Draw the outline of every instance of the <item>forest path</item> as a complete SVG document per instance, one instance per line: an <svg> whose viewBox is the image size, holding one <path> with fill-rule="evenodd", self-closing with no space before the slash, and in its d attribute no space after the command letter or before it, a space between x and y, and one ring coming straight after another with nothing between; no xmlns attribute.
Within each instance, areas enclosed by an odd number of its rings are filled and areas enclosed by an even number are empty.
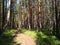
<svg viewBox="0 0 60 45"><path fill-rule="evenodd" d="M19 33L19 35L18 33L14 39L14 42L17 43L13 45L36 45L35 40L29 36L25 34L21 33Z"/></svg>

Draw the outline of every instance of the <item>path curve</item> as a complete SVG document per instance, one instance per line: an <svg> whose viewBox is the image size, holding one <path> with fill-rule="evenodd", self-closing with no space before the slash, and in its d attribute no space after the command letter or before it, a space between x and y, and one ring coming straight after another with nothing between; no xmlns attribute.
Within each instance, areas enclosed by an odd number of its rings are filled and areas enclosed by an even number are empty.
<svg viewBox="0 0 60 45"><path fill-rule="evenodd" d="M14 43L15 42L17 43L14 45L36 45L35 41L34 40L34 39L27 35L22 33L18 34L17 35L14 39Z"/></svg>

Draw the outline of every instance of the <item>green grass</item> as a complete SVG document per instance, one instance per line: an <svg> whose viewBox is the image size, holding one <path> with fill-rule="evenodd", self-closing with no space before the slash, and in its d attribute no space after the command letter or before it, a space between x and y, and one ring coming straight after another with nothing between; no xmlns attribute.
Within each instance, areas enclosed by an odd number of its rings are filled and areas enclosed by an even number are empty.
<svg viewBox="0 0 60 45"><path fill-rule="evenodd" d="M22 29L22 31L23 33L28 35L33 38L36 39L36 35L37 35L36 31L30 30Z"/></svg>
<svg viewBox="0 0 60 45"><path fill-rule="evenodd" d="M14 33L14 30L7 30L2 34L2 38L0 40L0 45L13 45L13 38L12 34Z"/></svg>

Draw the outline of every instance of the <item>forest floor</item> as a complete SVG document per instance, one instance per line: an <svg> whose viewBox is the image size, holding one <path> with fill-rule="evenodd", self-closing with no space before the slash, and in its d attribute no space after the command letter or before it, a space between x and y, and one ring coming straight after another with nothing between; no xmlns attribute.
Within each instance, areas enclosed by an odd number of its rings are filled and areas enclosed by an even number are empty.
<svg viewBox="0 0 60 45"><path fill-rule="evenodd" d="M13 45L36 45L34 39L27 35L22 33L19 33L19 35L18 33L14 39L14 43L15 42L17 43Z"/></svg>
<svg viewBox="0 0 60 45"><path fill-rule="evenodd" d="M48 32L48 34L47 32L43 33L45 32L38 32L34 30L22 29L22 31L20 31L13 29L9 29L5 30L6 31L2 34L2 38L0 38L0 45L60 45L60 41L56 36L52 35L47 35L51 33ZM46 34L44 33L47 33L47 34Z"/></svg>

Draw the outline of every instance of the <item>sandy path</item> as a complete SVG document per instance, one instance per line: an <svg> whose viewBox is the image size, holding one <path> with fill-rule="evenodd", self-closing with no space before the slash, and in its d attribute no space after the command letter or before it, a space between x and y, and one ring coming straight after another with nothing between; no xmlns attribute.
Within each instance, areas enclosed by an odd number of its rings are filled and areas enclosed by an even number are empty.
<svg viewBox="0 0 60 45"><path fill-rule="evenodd" d="M29 36L25 34L21 33L20 34L16 34L18 35L14 38L14 42L15 42L17 43L13 45L36 45L34 39L33 39Z"/></svg>

